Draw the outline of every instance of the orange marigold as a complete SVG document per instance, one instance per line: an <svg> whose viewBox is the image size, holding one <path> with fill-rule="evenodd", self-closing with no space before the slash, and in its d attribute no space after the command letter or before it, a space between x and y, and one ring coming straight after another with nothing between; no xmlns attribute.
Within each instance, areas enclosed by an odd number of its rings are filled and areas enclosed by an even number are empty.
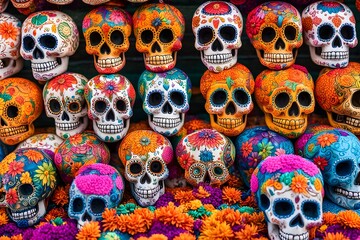
<svg viewBox="0 0 360 240"><path fill-rule="evenodd" d="M241 224L243 221L242 215L239 211L235 211L234 209L227 208L215 213L215 215L216 219L222 222L226 222L227 223L231 226L233 226L237 224Z"/></svg>
<svg viewBox="0 0 360 240"><path fill-rule="evenodd" d="M192 217L185 213L181 212L181 210L177 208L176 207L171 201L166 207L161 207L155 210L155 218L165 224L172 225L182 228L188 231L192 231L194 219Z"/></svg>
<svg viewBox="0 0 360 240"><path fill-rule="evenodd" d="M190 191L177 191L174 195L174 199L180 203L181 204L183 204L193 200L195 200L195 198L192 193L192 190L188 190Z"/></svg>
<svg viewBox="0 0 360 240"><path fill-rule="evenodd" d="M4 208L0 208L0 226L3 225L7 224L9 220L7 215L6 213L6 209Z"/></svg>
<svg viewBox="0 0 360 240"><path fill-rule="evenodd" d="M337 232L338 233L329 233L325 234L324 240L351 240L345 236L341 233Z"/></svg>
<svg viewBox="0 0 360 240"><path fill-rule="evenodd" d="M80 230L76 236L76 239L81 240L97 240L100 236L101 235L99 223L97 222L88 222L90 223L86 223Z"/></svg>
<svg viewBox="0 0 360 240"><path fill-rule="evenodd" d="M259 207L258 206L256 202L254 194L253 194L249 196L244 200L242 202L242 206L247 206L255 208Z"/></svg>
<svg viewBox="0 0 360 240"><path fill-rule="evenodd" d="M228 187L224 187L222 193L222 198L226 204L231 204L241 203L241 191L234 188Z"/></svg>
<svg viewBox="0 0 360 240"><path fill-rule="evenodd" d="M19 235L12 236L11 239L12 240L22 240L23 238L21 234L17 234Z"/></svg>
<svg viewBox="0 0 360 240"><path fill-rule="evenodd" d="M69 191L70 185L65 185L67 186L61 186L57 187L52 197L52 201L57 205L63 206L67 204L68 204L69 200Z"/></svg>
<svg viewBox="0 0 360 240"><path fill-rule="evenodd" d="M32 161L36 163L43 159L44 158L41 152L34 150L30 149L28 150L23 154L26 156Z"/></svg>
<svg viewBox="0 0 360 240"><path fill-rule="evenodd" d="M204 221L201 227L201 231L200 235L198 239L201 240L209 240L213 239L220 240L228 240L233 239L234 235L234 234L230 226L230 225L225 222L221 222L217 220L212 217L210 217L205 220Z"/></svg>
<svg viewBox="0 0 360 240"><path fill-rule="evenodd" d="M244 184L241 179L241 178L238 177L234 175L230 174L229 181L228 179L227 185L231 187L237 188L241 188Z"/></svg>
<svg viewBox="0 0 360 240"><path fill-rule="evenodd" d="M116 219L117 229L122 232L127 232L127 224L129 220L129 216L127 215L120 215L116 217Z"/></svg>
<svg viewBox="0 0 360 240"><path fill-rule="evenodd" d="M143 218L144 224L146 228L146 229L150 229L151 226L154 218L154 213L152 212L147 208L139 208L134 210L134 214L137 214Z"/></svg>
<svg viewBox="0 0 360 240"><path fill-rule="evenodd" d="M118 226L117 225L116 216L117 218L116 210L114 209L105 209L105 210L102 214L102 219L103 217L102 224L102 225L105 231L112 231L116 230Z"/></svg>
<svg viewBox="0 0 360 240"><path fill-rule="evenodd" d="M206 189L202 186L201 185L198 189L197 193L195 193L196 197L199 198L206 198L210 196L211 194L205 190Z"/></svg>
<svg viewBox="0 0 360 240"><path fill-rule="evenodd" d="M0 240L11 240L11 238L6 236L0 236Z"/></svg>
<svg viewBox="0 0 360 240"><path fill-rule="evenodd" d="M65 208L54 208L50 210L45 216L45 220L50 221L58 217L65 218L63 217L67 217L67 212L63 209Z"/></svg>
<svg viewBox="0 0 360 240"><path fill-rule="evenodd" d="M355 211L347 210L346 211L342 211L338 213L339 223L346 227L355 228L360 228L360 218L359 213L358 215Z"/></svg>
<svg viewBox="0 0 360 240"><path fill-rule="evenodd" d="M326 134L323 134L317 138L317 142L319 143L321 147L325 147L328 146L337 141L337 136L333 134L329 133L324 133Z"/></svg>
<svg viewBox="0 0 360 240"><path fill-rule="evenodd" d="M298 175L293 178L290 186L291 186L292 191L296 193L303 194L307 191L308 181L303 175Z"/></svg>
<svg viewBox="0 0 360 240"><path fill-rule="evenodd" d="M196 240L196 238L193 234L189 233L188 233L184 232L186 233L181 233L181 234L173 238L173 240Z"/></svg>
<svg viewBox="0 0 360 240"><path fill-rule="evenodd" d="M168 239L165 235L161 234L154 234L150 237L142 237L136 239L138 240L168 240Z"/></svg>
<svg viewBox="0 0 360 240"><path fill-rule="evenodd" d="M134 213L129 215L127 225L127 232L132 235L139 233L143 233L147 231L146 222L140 215Z"/></svg>
<svg viewBox="0 0 360 240"><path fill-rule="evenodd" d="M245 227L238 232L235 233L235 237L236 239L247 240L253 240L255 235L258 233L258 229L256 225L250 224L252 225L246 224Z"/></svg>
<svg viewBox="0 0 360 240"><path fill-rule="evenodd" d="M338 218L336 214L330 212L326 212L324 213L323 214L323 224L330 225L334 225L340 223Z"/></svg>

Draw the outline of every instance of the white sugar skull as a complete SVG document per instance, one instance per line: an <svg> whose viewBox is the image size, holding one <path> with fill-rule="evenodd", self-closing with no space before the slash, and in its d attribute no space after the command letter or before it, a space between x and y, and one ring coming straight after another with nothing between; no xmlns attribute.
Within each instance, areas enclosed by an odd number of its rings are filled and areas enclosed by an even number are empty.
<svg viewBox="0 0 360 240"><path fill-rule="evenodd" d="M309 45L310 55L313 62L318 65L334 68L338 68L347 66L349 61L349 48L354 48L358 42L356 34L356 21L354 15L349 7L337 1L318 1L306 7L302 13L302 20L304 28L304 35L305 43Z"/></svg>
<svg viewBox="0 0 360 240"><path fill-rule="evenodd" d="M11 153L0 162L0 174L5 192L5 202L7 209L8 216L20 227L27 227L35 225L45 215L49 197L55 189L57 184L56 169L52 160L53 156L53 152L45 150L28 148L24 149L18 149Z"/></svg>
<svg viewBox="0 0 360 240"><path fill-rule="evenodd" d="M179 142L176 148L176 154L177 160L182 168L185 170L185 178L187 182L194 186L197 186L201 183L207 182L214 186L220 186L229 180L230 176L228 168L229 168L233 165L235 158L235 147L231 140L222 134L212 129L202 129L187 135Z"/></svg>
<svg viewBox="0 0 360 240"><path fill-rule="evenodd" d="M254 90L254 81L251 72L244 65L237 63L236 65L219 73L215 73L208 70L203 75L200 82L200 89L203 96L206 100L205 107L210 116L211 127L227 136L237 136L244 130L247 123L247 115L252 111L254 104L251 95Z"/></svg>
<svg viewBox="0 0 360 240"><path fill-rule="evenodd" d="M121 201L123 196L125 186L124 185L123 179L119 172L113 167L106 164L98 163L82 166L71 184L69 192L69 201L68 214L70 218L77 220L79 230L86 222L93 221L100 221L102 218L102 214L106 208L109 209L117 207Z"/></svg>
<svg viewBox="0 0 360 240"><path fill-rule="evenodd" d="M88 117L93 120L93 128L95 133L102 141L113 142L121 140L126 134L130 125L130 119L133 114L132 108L134 104L136 95L135 91L130 81L124 76L117 74L113 74L109 75L99 75L92 78L86 86L85 92L85 96L88 106Z"/></svg>
<svg viewBox="0 0 360 240"><path fill-rule="evenodd" d="M184 35L185 27L185 21L181 12L176 8L174 6L162 3L156 3L152 4L148 4L140 6L133 15L134 33L136 40L136 48L143 56L146 69L153 72L162 72L170 70L175 66L177 58L177 53L182 47L181 41Z"/></svg>
<svg viewBox="0 0 360 240"><path fill-rule="evenodd" d="M40 134L37 134L30 137L24 141L19 144L18 145L16 149L31 148L43 149L53 151L51 152L55 153L55 151L63 141L63 139L58 136L54 134L48 133L44 133Z"/></svg>
<svg viewBox="0 0 360 240"><path fill-rule="evenodd" d="M132 31L132 20L130 15L122 9L111 6L101 6L101 7L94 9L85 16L83 21L82 28L86 45L86 52L94 57L94 66L99 73L104 74L116 73L124 67L126 62L125 53L130 47L129 37Z"/></svg>
<svg viewBox="0 0 360 240"><path fill-rule="evenodd" d="M46 81L65 72L68 67L69 56L73 55L77 49L79 44L79 34L76 24L71 17L66 14L59 11L40 11L29 15L24 22L22 28L22 41L20 53L23 58L31 61L31 66L34 78L40 81Z"/></svg>
<svg viewBox="0 0 360 240"><path fill-rule="evenodd" d="M138 83L140 96L143 100L143 108L148 116L148 121L151 128L155 131L166 136L171 136L177 133L183 126L185 118L185 114L189 109L189 105L191 94L191 82L188 76L182 71L176 68L169 71L161 73L154 73L146 70L141 75Z"/></svg>
<svg viewBox="0 0 360 240"><path fill-rule="evenodd" d="M65 5L69 4L73 2L73 0L45 0L48 2L52 4L61 5Z"/></svg>
<svg viewBox="0 0 360 240"><path fill-rule="evenodd" d="M23 60L20 56L20 51L19 53L21 42L21 24L20 20L13 16L7 13L1 13L0 16L0 76L0 80L1 80L17 73L23 68Z"/></svg>
<svg viewBox="0 0 360 240"><path fill-rule="evenodd" d="M260 108L265 113L265 123L270 129L289 138L298 138L306 129L308 121L308 115L312 113L315 109L314 84L311 75L307 72L306 68L298 65L294 65L289 68L277 71L271 70L265 70L258 75L255 82L255 98Z"/></svg>
<svg viewBox="0 0 360 240"><path fill-rule="evenodd" d="M173 149L169 140L158 133L148 130L138 130L130 133L125 136L120 145L118 152L120 159L125 167L125 177L130 182L131 192L137 203L143 207L154 205L161 195L165 194L165 185L164 180L169 176L169 171L167 165L173 160Z"/></svg>
<svg viewBox="0 0 360 240"><path fill-rule="evenodd" d="M195 47L200 53L202 62L210 71L219 72L230 68L236 64L237 60L238 49L242 46L241 37L243 29L243 19L241 14L237 7L231 3L220 1L208 1L199 6L195 12L192 21L192 29L195 36Z"/></svg>
<svg viewBox="0 0 360 240"><path fill-rule="evenodd" d="M83 75L75 73L64 73L54 78L46 84L43 90L43 96L45 108L47 116L55 119L56 134L62 138L66 138L82 132L86 129L88 124L87 107L84 95L84 89L88 80Z"/></svg>
<svg viewBox="0 0 360 240"><path fill-rule="evenodd" d="M277 70L287 68L294 64L297 56L298 50L301 46L303 42L301 16L297 9L293 6L291 4L280 1L271 1L262 4L253 9L247 16L246 27L246 32L252 44L256 50L260 63L268 68Z"/></svg>
<svg viewBox="0 0 360 240"><path fill-rule="evenodd" d="M296 239L309 240L309 229L316 226L320 225L322 221L322 203L324 194L323 185L323 179L320 171L315 164L308 160L296 155L282 155L268 157L260 163L253 173L251 179L251 190L255 195L259 207L264 213L268 228L268 234L271 240L290 239Z"/></svg>

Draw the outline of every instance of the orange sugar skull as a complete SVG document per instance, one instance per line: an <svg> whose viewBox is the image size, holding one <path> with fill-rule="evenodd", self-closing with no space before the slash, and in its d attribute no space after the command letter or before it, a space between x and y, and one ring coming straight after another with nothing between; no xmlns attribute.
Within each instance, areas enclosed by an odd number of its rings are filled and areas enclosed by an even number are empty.
<svg viewBox="0 0 360 240"><path fill-rule="evenodd" d="M260 108L265 113L265 123L270 129L283 135L289 138L297 138L306 130L307 124L307 116L313 112L315 107L314 86L311 75L307 72L306 68L298 65L295 65L287 69L278 71L270 70L265 70L258 75L255 81L255 98Z"/></svg>

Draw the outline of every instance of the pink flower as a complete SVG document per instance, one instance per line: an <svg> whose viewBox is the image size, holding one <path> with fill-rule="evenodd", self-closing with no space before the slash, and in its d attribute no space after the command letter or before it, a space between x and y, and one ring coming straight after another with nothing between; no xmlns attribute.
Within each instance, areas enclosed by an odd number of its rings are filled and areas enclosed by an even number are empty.
<svg viewBox="0 0 360 240"><path fill-rule="evenodd" d="M251 190L254 194L258 189L259 185L257 176L254 174L251 176L250 183Z"/></svg>

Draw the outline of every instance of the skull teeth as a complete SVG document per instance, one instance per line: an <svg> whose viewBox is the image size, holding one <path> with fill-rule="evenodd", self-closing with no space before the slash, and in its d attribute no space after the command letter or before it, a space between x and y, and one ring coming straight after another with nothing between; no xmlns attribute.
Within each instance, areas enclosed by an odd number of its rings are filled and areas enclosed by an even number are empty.
<svg viewBox="0 0 360 240"><path fill-rule="evenodd" d="M204 57L205 61L212 64L221 64L226 63L232 60L233 56L231 53L226 53L228 54L222 54L204 55Z"/></svg>
<svg viewBox="0 0 360 240"><path fill-rule="evenodd" d="M61 123L55 122L56 127L60 129L60 130L67 131L75 129L80 125L80 124L79 120L78 122L66 123Z"/></svg>
<svg viewBox="0 0 360 240"><path fill-rule="evenodd" d="M309 238L309 234L310 233L306 232L302 234L294 234L286 233L281 230L280 229L279 234L280 240L308 240Z"/></svg>
<svg viewBox="0 0 360 240"><path fill-rule="evenodd" d="M286 129L293 130L301 128L304 126L305 121L304 119L294 120L295 119L290 120L275 118L273 118L273 122L275 125Z"/></svg>
<svg viewBox="0 0 360 240"><path fill-rule="evenodd" d="M168 64L174 61L172 55L158 55L156 56L146 56L145 58L145 62L148 64L155 65L159 65Z"/></svg>
<svg viewBox="0 0 360 240"><path fill-rule="evenodd" d="M222 127L227 128L234 128L239 126L243 124L241 117L240 119L226 118L218 118L217 124Z"/></svg>
<svg viewBox="0 0 360 240"><path fill-rule="evenodd" d="M18 212L10 211L12 219L16 221L25 219L29 219L33 218L37 215L38 209L37 211L37 207L35 207L30 209L29 209Z"/></svg>
<svg viewBox="0 0 360 240"><path fill-rule="evenodd" d="M1 58L0 60L0 69L3 69L4 67L4 62Z"/></svg>
<svg viewBox="0 0 360 240"><path fill-rule="evenodd" d="M143 189L134 187L134 191L140 198L144 198L144 199L148 198L152 198L159 192L161 188L159 184L158 186L152 189Z"/></svg>
<svg viewBox="0 0 360 240"><path fill-rule="evenodd" d="M99 59L97 61L97 65L102 68L105 68L116 67L122 64L122 60L120 56L119 58L115 58Z"/></svg>
<svg viewBox="0 0 360 240"><path fill-rule="evenodd" d="M4 128L0 128L0 136L3 137L7 137L12 136L18 134L27 132L27 126L21 126L19 127L12 127Z"/></svg>
<svg viewBox="0 0 360 240"><path fill-rule="evenodd" d="M98 129L103 133L108 133L112 134L119 133L123 131L123 125L118 125L102 124L97 124Z"/></svg>
<svg viewBox="0 0 360 240"><path fill-rule="evenodd" d="M32 63L31 66L32 70L36 72L44 72L49 71L55 68L59 65L57 61L50 61L52 62L38 63Z"/></svg>
<svg viewBox="0 0 360 240"><path fill-rule="evenodd" d="M181 123L181 119L179 118L162 118L154 117L152 121L154 125L155 125L159 127L166 128L172 128L176 127Z"/></svg>
<svg viewBox="0 0 360 240"><path fill-rule="evenodd" d="M330 52L321 52L321 58L329 60L338 59L347 59L349 57L349 53L346 51L332 51Z"/></svg>
<svg viewBox="0 0 360 240"><path fill-rule="evenodd" d="M268 62L281 63L285 63L289 62L293 60L293 54L291 53L281 54L283 53L264 53L264 60Z"/></svg>
<svg viewBox="0 0 360 240"><path fill-rule="evenodd" d="M334 188L334 191L338 194L343 196L349 199L358 199L356 200L360 199L360 193L358 192L347 191L347 190L340 188Z"/></svg>

